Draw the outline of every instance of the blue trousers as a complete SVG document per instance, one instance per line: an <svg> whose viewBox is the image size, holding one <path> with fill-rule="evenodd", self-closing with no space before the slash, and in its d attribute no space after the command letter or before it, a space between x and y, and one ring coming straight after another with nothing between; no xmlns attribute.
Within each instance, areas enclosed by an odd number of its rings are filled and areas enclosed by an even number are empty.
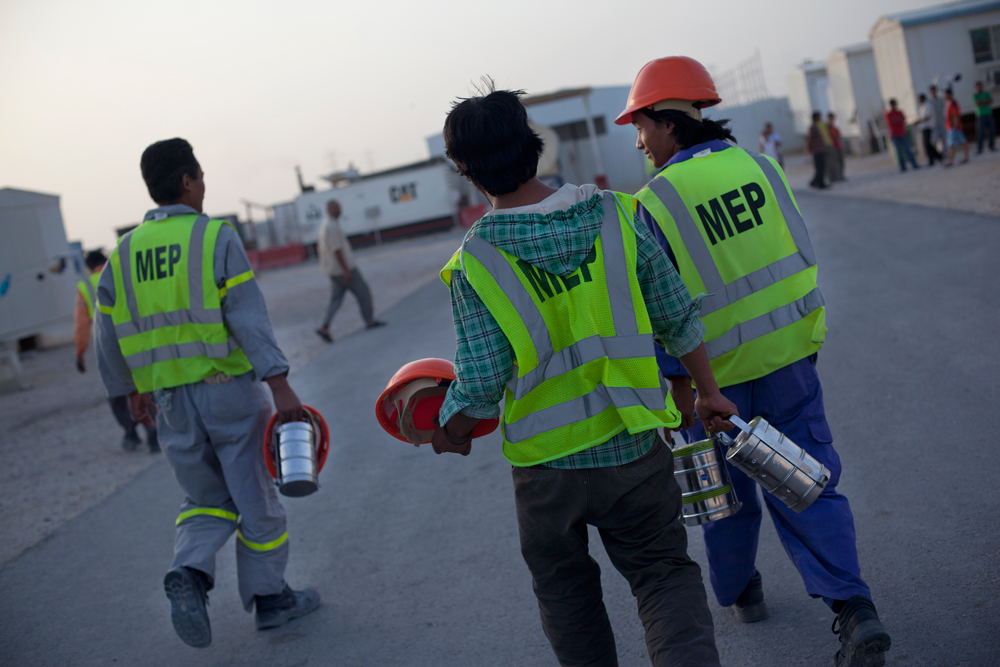
<svg viewBox="0 0 1000 667"><path fill-rule="evenodd" d="M870 591L860 574L853 517L847 498L836 491L842 467L824 414L821 386L812 357L800 360L759 379L723 388L722 393L734 403L745 421L761 416L826 467L832 476L817 501L798 515L736 468L727 464L733 487L743 508L735 515L703 526L712 587L720 606L733 605L755 572L755 560L762 514L761 496L768 510L784 549L801 575L809 596L822 598L829 605L857 594L871 598ZM684 434L692 442L706 437L699 423Z"/></svg>

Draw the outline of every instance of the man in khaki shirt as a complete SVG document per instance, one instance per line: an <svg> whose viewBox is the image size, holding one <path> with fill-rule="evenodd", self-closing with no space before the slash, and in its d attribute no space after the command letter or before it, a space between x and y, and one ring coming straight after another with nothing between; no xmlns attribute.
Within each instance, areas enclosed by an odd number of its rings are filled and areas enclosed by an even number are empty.
<svg viewBox="0 0 1000 667"><path fill-rule="evenodd" d="M358 302L362 316L368 329L384 325L386 323L374 319L372 302L369 288L355 263L351 246L344 235L339 223L341 208L337 200L330 200L327 205L327 217L322 224L319 232L318 251L321 269L330 277L332 284L332 292L325 318L316 333L327 342L334 342L329 330L330 323L341 304L346 290L351 290Z"/></svg>

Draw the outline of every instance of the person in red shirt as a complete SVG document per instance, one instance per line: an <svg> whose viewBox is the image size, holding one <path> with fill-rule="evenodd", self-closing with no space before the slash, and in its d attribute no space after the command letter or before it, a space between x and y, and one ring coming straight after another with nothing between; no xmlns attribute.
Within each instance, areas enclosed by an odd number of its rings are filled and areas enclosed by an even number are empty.
<svg viewBox="0 0 1000 667"><path fill-rule="evenodd" d="M896 99L889 99L890 110L885 113L885 120L890 133L890 137L894 146L899 163L901 172L907 171L905 161L909 161L914 169L919 168L910 149L906 126L905 116L897 107Z"/></svg>
<svg viewBox="0 0 1000 667"><path fill-rule="evenodd" d="M945 90L944 96L946 101L945 121L948 150L948 161L945 166L953 166L957 146L961 146L963 153L962 164L969 162L969 150L962 126L960 108L953 95L951 88Z"/></svg>

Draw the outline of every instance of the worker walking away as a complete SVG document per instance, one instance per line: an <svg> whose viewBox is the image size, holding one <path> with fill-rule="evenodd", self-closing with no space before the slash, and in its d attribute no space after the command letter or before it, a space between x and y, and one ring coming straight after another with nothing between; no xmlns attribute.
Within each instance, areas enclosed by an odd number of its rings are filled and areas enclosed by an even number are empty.
<svg viewBox="0 0 1000 667"><path fill-rule="evenodd" d="M436 452L470 453L472 428L482 419L499 417L502 399L503 454L511 462L522 555L531 572L544 630L561 665L617 666L615 641L602 598L599 566L588 553L588 524L597 527L612 563L628 581L637 600L650 660L657 666L719 665L713 626L699 566L688 557L680 490L674 479L672 456L655 429L679 424L679 416L656 366L652 341L658 340L685 363L700 390L697 412L712 429L728 429L735 407L719 393L704 350L698 307L645 228L635 224L630 197L586 185L552 189L535 178L542 142L529 128L519 92L493 91L457 103L446 119L444 134L448 154L462 174L492 201L493 211L472 226L463 245L441 273L450 288L457 339L456 380L448 388L432 443Z"/></svg>
<svg viewBox="0 0 1000 667"><path fill-rule="evenodd" d="M318 251L321 269L330 278L332 286L331 298L323 321L316 333L328 343L334 342L329 330L331 322L342 303L345 292L349 290L353 293L357 301L367 329L384 326L385 322L375 320L370 289L356 264L351 245L345 236L339 224L341 208L337 200L331 199L327 204L327 216L320 227L318 245Z"/></svg>
<svg viewBox="0 0 1000 667"><path fill-rule="evenodd" d="M90 275L77 284L77 293L74 310L74 339L76 351L76 368L81 373L86 373L85 353L89 346L91 327L94 317L94 307L98 283L103 268L107 261L106 256L98 249L86 254L85 263ZM122 448L127 451L134 451L142 442L137 431L137 422L130 416L127 395L110 397L109 402L113 415L125 432L121 442ZM160 453L160 449L155 426L144 425L147 443L151 454Z"/></svg>
<svg viewBox="0 0 1000 667"><path fill-rule="evenodd" d="M199 648L211 644L211 631L205 603L215 580L215 555L235 530L239 595L247 612L254 609L257 629L274 627L315 610L320 598L313 588L294 592L283 579L289 551L285 514L265 465L262 442L272 409L260 380L267 381L282 421L300 420L304 408L286 380L289 365L275 342L265 304L236 231L226 222L203 215L204 174L187 141L177 138L154 143L141 156L141 171L151 197L159 206L145 214L142 224L121 239L101 276L97 296L99 307L96 335L99 368L110 396L127 396L134 419L151 425L155 412L161 446L186 497L177 516L173 564L163 580L175 630L183 642Z"/></svg>
<svg viewBox="0 0 1000 667"><path fill-rule="evenodd" d="M767 493L763 497L785 549L800 572L810 596L823 598L837 615L834 626L842 644L834 659L837 666L882 665L891 640L878 618L858 562L853 518L847 498L836 491L841 466L824 413L821 385L814 366L826 332L824 302L816 284L816 263L805 224L783 173L775 160L734 147L727 122L703 119L702 108L720 103L711 76L701 64L687 57L667 57L650 62L639 71L617 124L633 124L638 132L637 146L662 170L637 195L637 214L678 269L690 293L701 295L701 316L707 327L705 346L721 390L748 419L760 415L830 470L831 478L821 496L799 515ZM730 465L731 482L743 507L736 515L703 526L712 585L720 606L732 606L741 622L754 622L767 617L760 574L754 567L762 510L754 480ZM705 437L693 416L695 400L688 374L669 349L657 351L663 374L667 376L690 441Z"/></svg>

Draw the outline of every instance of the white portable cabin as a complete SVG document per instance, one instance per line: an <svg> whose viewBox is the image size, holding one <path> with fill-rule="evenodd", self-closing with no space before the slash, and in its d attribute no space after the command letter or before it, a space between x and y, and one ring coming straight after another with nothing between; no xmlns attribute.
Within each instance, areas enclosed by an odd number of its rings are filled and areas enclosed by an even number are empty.
<svg viewBox="0 0 1000 667"><path fill-rule="evenodd" d="M71 250L66 237L58 196L11 188L1 188L0 193L0 320L0 344L41 335L39 345L57 344L71 339L76 285L86 275L79 252Z"/></svg>
<svg viewBox="0 0 1000 667"><path fill-rule="evenodd" d="M916 119L918 94L926 92L931 84L936 83L941 96L945 88L951 87L963 114L971 112L975 81L980 80L993 92L995 107L1000 87L1000 0L965 0L884 16L876 22L870 33L883 99L895 98L908 120Z"/></svg>
<svg viewBox="0 0 1000 667"><path fill-rule="evenodd" d="M825 117L831 110L828 91L829 81L825 64L821 62L806 61L790 70L786 78L789 95L789 104L794 115L794 126L797 133L802 135L807 134L811 123L812 112L817 111Z"/></svg>
<svg viewBox="0 0 1000 667"><path fill-rule="evenodd" d="M882 119L883 103L873 49L870 43L865 42L836 49L828 56L825 62L828 79L831 110L837 117L837 125L842 134L842 145L847 153L872 153L872 136L878 136L877 128Z"/></svg>
<svg viewBox="0 0 1000 667"><path fill-rule="evenodd" d="M365 244L405 235L450 228L455 223L461 194L460 177L444 158L433 158L427 161L358 177L329 189L303 193L294 200L302 244L309 246L317 243L320 226L326 214L328 202L335 199L341 206L340 225L345 235L355 243Z"/></svg>

